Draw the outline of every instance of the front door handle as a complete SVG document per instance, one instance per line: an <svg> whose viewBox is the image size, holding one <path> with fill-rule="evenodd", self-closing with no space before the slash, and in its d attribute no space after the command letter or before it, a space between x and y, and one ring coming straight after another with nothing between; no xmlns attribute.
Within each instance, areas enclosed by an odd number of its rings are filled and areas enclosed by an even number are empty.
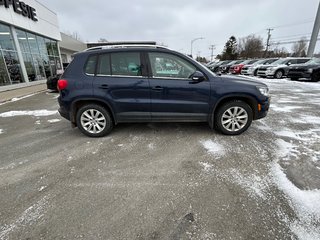
<svg viewBox="0 0 320 240"><path fill-rule="evenodd" d="M99 86L99 88L104 89L109 89L109 86L107 84L103 84Z"/></svg>
<svg viewBox="0 0 320 240"><path fill-rule="evenodd" d="M162 91L164 89L160 86L156 86L151 89L157 91Z"/></svg>

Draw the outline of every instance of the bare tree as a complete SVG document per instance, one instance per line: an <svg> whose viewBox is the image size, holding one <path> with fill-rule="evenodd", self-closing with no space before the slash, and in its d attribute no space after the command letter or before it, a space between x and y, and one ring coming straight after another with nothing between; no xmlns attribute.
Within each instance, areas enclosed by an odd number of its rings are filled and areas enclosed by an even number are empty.
<svg viewBox="0 0 320 240"><path fill-rule="evenodd" d="M100 38L98 41L98 43L107 43L109 41L105 38Z"/></svg>
<svg viewBox="0 0 320 240"><path fill-rule="evenodd" d="M288 57L290 55L285 47L280 48L280 43L273 43L273 50L269 51L268 54L269 57L280 57L280 58L284 57Z"/></svg>
<svg viewBox="0 0 320 240"><path fill-rule="evenodd" d="M72 32L67 31L63 33L65 33L65 34L79 41L82 41L82 39L79 33L75 31L71 33Z"/></svg>
<svg viewBox="0 0 320 240"><path fill-rule="evenodd" d="M292 47L292 52L293 52L292 56L297 57L304 57L306 56L307 46L307 42L305 38L301 38L298 42L294 43Z"/></svg>
<svg viewBox="0 0 320 240"><path fill-rule="evenodd" d="M263 40L260 36L250 35L249 36L242 38L239 39L238 49L239 55L242 58L257 58L262 57L264 48L263 41Z"/></svg>

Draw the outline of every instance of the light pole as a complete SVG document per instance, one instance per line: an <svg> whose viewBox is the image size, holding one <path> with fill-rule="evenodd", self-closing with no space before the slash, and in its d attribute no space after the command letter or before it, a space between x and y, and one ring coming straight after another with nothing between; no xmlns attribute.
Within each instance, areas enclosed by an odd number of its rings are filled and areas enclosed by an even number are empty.
<svg viewBox="0 0 320 240"><path fill-rule="evenodd" d="M197 37L199 38L195 38L191 40L191 57L194 57L192 56L193 52L193 43L198 40L205 39L202 37Z"/></svg>

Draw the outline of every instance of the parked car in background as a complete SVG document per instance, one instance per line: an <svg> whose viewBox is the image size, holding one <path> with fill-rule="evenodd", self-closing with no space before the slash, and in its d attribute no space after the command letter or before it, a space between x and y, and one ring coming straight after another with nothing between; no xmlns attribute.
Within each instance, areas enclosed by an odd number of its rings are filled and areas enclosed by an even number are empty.
<svg viewBox="0 0 320 240"><path fill-rule="evenodd" d="M289 70L289 66L293 64L301 64L306 62L310 60L310 58L283 58L276 61L271 64L262 66L258 68L258 70L257 75L261 77L267 77L280 79L285 76L286 76Z"/></svg>
<svg viewBox="0 0 320 240"><path fill-rule="evenodd" d="M107 135L117 123L148 122L207 122L210 126L227 135L236 135L246 131L254 120L266 117L269 108L270 100L268 86L262 83L239 78L218 76L196 61L178 52L159 46L152 45L148 46L122 47L118 46L112 47L97 47L75 54L73 60L58 81L58 87L60 94L58 98L60 115L72 122L73 127L77 126L81 132L90 137L99 137Z"/></svg>
<svg viewBox="0 0 320 240"><path fill-rule="evenodd" d="M314 58L309 61L303 64L295 64L290 66L287 77L291 79L292 80L297 80L301 78L303 78L309 80L313 82L317 82L320 81L320 59L316 58Z"/></svg>
<svg viewBox="0 0 320 240"><path fill-rule="evenodd" d="M266 65L270 64L275 61L279 59L280 58L273 58L271 59L265 59L257 60L259 61L252 63L254 64L249 64L244 66L241 71L241 74L246 75L250 75L257 76L257 72L258 68L264 65Z"/></svg>
<svg viewBox="0 0 320 240"><path fill-rule="evenodd" d="M220 65L219 70L221 73L228 73L231 66L237 64L238 64L244 61L245 60L236 60L232 61L226 64Z"/></svg>
<svg viewBox="0 0 320 240"><path fill-rule="evenodd" d="M230 67L229 72L232 74L240 74L243 67L247 64L252 64L258 61L258 59L252 59L254 60L250 59L252 60L246 60L238 64L236 64Z"/></svg>
<svg viewBox="0 0 320 240"><path fill-rule="evenodd" d="M222 65L227 64L231 62L231 60L224 60L226 61L221 61L212 65L208 67L211 71L216 73L219 72L219 67Z"/></svg>
<svg viewBox="0 0 320 240"><path fill-rule="evenodd" d="M62 74L63 73L58 73L53 76L48 77L46 82L47 86L47 89L52 91L56 92L58 91L57 84L57 83L60 78ZM67 68L68 64L69 63L63 63L63 71Z"/></svg>

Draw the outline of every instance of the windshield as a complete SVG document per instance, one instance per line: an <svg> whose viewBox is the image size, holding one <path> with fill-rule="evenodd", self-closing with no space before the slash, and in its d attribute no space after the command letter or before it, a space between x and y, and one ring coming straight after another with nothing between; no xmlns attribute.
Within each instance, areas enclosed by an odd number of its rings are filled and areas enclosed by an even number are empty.
<svg viewBox="0 0 320 240"><path fill-rule="evenodd" d="M320 64L320 59L316 58L314 58L305 63L306 64Z"/></svg>

